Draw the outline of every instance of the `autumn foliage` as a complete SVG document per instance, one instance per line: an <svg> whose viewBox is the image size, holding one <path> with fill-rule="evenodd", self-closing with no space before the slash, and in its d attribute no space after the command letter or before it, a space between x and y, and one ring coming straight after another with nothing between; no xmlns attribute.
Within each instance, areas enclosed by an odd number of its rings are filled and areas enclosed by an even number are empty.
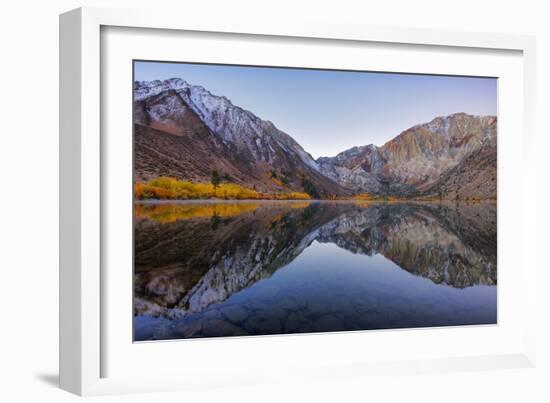
<svg viewBox="0 0 550 403"><path fill-rule="evenodd" d="M251 212L257 209L261 205L255 201L248 203L221 203L197 204L193 203L189 204L175 204L171 203L165 204L136 204L134 208L135 218L149 218L161 223L168 223L183 220L196 218L229 217L233 217L247 212Z"/></svg>
<svg viewBox="0 0 550 403"><path fill-rule="evenodd" d="M395 198L397 197L384 195L385 196L378 195L374 195L367 193L362 193L353 196L353 199L361 201L396 201L399 199Z"/></svg>
<svg viewBox="0 0 550 403"><path fill-rule="evenodd" d="M168 177L159 177L144 183L135 183L134 188L135 198L140 200L147 199L178 199L182 200L193 199L213 199L211 198L230 200L257 200L261 199L274 200L306 200L311 198L308 194L301 192L273 193L261 193L252 189L246 188L234 183L221 183L215 185L211 183L194 183L187 181L182 181Z"/></svg>

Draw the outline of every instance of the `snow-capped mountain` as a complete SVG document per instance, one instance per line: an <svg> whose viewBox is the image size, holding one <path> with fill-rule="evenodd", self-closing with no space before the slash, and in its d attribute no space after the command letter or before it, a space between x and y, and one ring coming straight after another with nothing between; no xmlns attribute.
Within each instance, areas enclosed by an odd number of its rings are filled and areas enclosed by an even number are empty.
<svg viewBox="0 0 550 403"><path fill-rule="evenodd" d="M136 126L136 179L146 179L163 174L185 179L201 180L208 179L213 168L233 178L236 182L268 191L295 190L308 190L317 197L339 194L347 191L320 173L318 164L293 138L276 128L273 123L261 119L251 112L234 105L227 97L214 95L201 86L194 86L181 79L175 78L163 81L134 82L134 122Z"/></svg>
<svg viewBox="0 0 550 403"><path fill-rule="evenodd" d="M322 157L315 160L292 137L278 129L275 125L234 104L227 97L214 95L202 86L192 85L178 77L162 81L134 82L135 171L136 181L146 180L159 176L172 176L180 179L204 182L209 180L212 170L236 183L268 192L305 191L315 198L323 198L361 193L402 196L425 196L447 198L496 198L496 151L497 119L491 116L476 116L460 113L436 118L429 122L411 127L380 147L373 145L354 147L333 157Z"/></svg>

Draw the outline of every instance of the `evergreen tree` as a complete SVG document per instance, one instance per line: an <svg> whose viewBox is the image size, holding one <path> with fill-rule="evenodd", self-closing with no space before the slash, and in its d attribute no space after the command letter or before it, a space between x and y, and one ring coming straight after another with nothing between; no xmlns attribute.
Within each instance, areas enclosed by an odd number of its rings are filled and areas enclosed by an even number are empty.
<svg viewBox="0 0 550 403"><path fill-rule="evenodd" d="M218 174L217 170L213 170L211 176L211 182L215 189L216 189L219 184L221 180L219 173Z"/></svg>

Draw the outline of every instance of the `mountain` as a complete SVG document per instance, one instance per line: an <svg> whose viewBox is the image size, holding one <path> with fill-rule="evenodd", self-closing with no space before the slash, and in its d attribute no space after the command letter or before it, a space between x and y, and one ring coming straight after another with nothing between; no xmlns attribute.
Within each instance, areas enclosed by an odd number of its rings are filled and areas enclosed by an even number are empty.
<svg viewBox="0 0 550 403"><path fill-rule="evenodd" d="M411 185L405 183L399 179L388 177L385 172L388 162L382 149L371 144L367 146L355 147L340 153L334 157L322 157L317 160L321 171L325 175L349 189L354 193L370 193L378 195L398 195L411 194L415 192L415 188Z"/></svg>
<svg viewBox="0 0 550 403"><path fill-rule="evenodd" d="M217 96L200 86L192 85L181 79L175 78L163 81L135 81L134 86L134 141L135 181L145 181L160 176L169 176L195 182L209 182L213 170L218 171L224 180L263 192L303 191L315 198L327 198L364 193L383 196L453 199L477 198L496 199L496 152L497 118L490 116L476 116L460 113L435 118L430 122L411 127L380 147L373 145L354 147L333 157L322 157L315 160L289 135L278 129L272 122L261 119L252 113L237 106L224 96Z"/></svg>
<svg viewBox="0 0 550 403"><path fill-rule="evenodd" d="M446 171L430 186L419 194L422 197L448 199L457 199L461 200L466 198L487 199L496 199L497 189L497 158L496 139L493 140L472 152L468 155L455 166Z"/></svg>
<svg viewBox="0 0 550 403"><path fill-rule="evenodd" d="M317 160L322 173L356 193L364 193L417 196L440 195L447 198L456 196L457 188L460 198L471 197L496 198L496 153L497 119L491 116L475 116L462 113L436 118L430 122L411 127L380 147L372 145L352 148L342 152L334 157L322 157Z"/></svg>
<svg viewBox="0 0 550 403"><path fill-rule="evenodd" d="M217 170L222 176L233 182L265 192L304 191L316 198L350 194L348 190L320 172L317 162L291 137L277 128L273 123L261 119L252 113L232 104L226 97L213 95L203 87L191 85L181 79L175 78L163 81L135 81L134 89L135 180L142 181L159 176L171 176L179 179L203 182L209 181L213 170Z"/></svg>

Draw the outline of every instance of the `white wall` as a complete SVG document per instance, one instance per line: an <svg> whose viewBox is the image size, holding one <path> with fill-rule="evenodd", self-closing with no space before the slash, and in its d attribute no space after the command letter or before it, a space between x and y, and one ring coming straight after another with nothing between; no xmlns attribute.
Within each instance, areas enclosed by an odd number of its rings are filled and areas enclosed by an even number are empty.
<svg viewBox="0 0 550 403"><path fill-rule="evenodd" d="M74 401L75 397L55 388L57 370L58 214L57 210L58 174L58 14L81 5L97 5L123 7L142 7L180 4L186 13L218 13L231 18L231 13L246 13L251 17L264 13L281 19L310 14L321 19L380 25L393 25L531 34L538 35L538 84L539 184L548 184L548 165L549 133L544 121L549 109L550 40L549 13L544 7L545 2L525 0L516 2L468 0L450 1L407 0L366 2L341 0L306 2L274 0L268 2L236 0L193 2L152 0L90 1L72 1L6 0L1 4L0 89L1 116L0 133L1 210L0 232L2 252L0 290L2 311L0 338L0 394L10 395L2 401ZM215 401L331 401L366 400L463 402L468 401L550 401L548 386L550 357L548 343L549 339L547 273L540 273L540 300L539 365L536 369L389 378L380 377L329 385L309 385L287 388L277 387L240 390L236 389L122 397L99 398L106 401L157 401L164 399ZM548 223L548 213L539 211L539 264L542 269L549 266L542 258L548 237L542 222ZM539 189L539 206L549 193L542 185Z"/></svg>

